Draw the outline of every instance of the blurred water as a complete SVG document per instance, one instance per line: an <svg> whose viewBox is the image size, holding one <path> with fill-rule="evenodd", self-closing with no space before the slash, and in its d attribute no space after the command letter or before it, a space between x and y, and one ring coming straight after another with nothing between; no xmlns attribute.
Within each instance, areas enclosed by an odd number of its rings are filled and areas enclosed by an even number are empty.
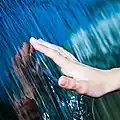
<svg viewBox="0 0 120 120"><path fill-rule="evenodd" d="M25 108L24 101L26 101L31 106L31 102L36 107L33 111L35 112L34 116L37 116L36 119L55 120L93 120L91 104L92 104L91 99L85 96L79 95L73 92L69 91L59 88L57 84L57 80L61 74L58 67L49 59L43 55L42 55L37 52L35 54L36 61L41 63L43 68L36 66L35 61L34 65L24 65L24 68L22 68L22 72L18 71L22 74L22 77L18 77L13 68L12 62L15 55L25 41L29 42L29 38L33 36L36 38L41 38L48 42L53 43L59 45L63 47L72 53L81 62L98 68L105 69L109 69L113 67L119 67L120 63L118 57L120 53L119 50L119 38L120 34L119 31L120 27L119 23L120 15L120 4L119 0L91 0L91 2L87 0L76 0L72 1L68 0L24 0L16 0L11 2L10 0L1 0L0 3L0 69L0 89L1 101L0 114L2 116L0 119L7 120L18 119L13 108L17 109L15 106L22 109L18 110L19 115L23 110L20 104L22 104ZM7 111L7 109L11 109L10 115ZM28 115L26 119L30 119L28 113L23 113ZM28 93L28 97L22 97ZM19 99L23 102L20 103ZM8 114L5 117L5 113ZM24 119L21 116L20 119ZM43 75L40 74L43 72ZM17 103L14 101L18 101Z"/></svg>

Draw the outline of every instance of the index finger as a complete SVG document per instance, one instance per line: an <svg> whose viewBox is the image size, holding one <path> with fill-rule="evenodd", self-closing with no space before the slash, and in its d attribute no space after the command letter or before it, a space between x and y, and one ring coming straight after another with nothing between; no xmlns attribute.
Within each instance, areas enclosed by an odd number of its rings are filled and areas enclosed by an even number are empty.
<svg viewBox="0 0 120 120"><path fill-rule="evenodd" d="M41 43L41 45L39 41L39 44L37 39L36 41L36 39L32 37L30 40L30 42L33 46L35 49L44 54L53 60L56 64L62 68L66 68L66 65L67 67L70 63L68 59L61 54L56 50L46 46L46 45Z"/></svg>

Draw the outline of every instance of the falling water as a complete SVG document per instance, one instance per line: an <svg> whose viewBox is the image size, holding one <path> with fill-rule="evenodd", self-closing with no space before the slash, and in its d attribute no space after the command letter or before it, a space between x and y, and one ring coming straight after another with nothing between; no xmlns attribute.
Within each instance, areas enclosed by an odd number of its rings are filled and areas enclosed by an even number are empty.
<svg viewBox="0 0 120 120"><path fill-rule="evenodd" d="M118 57L120 54L119 40L120 32L119 34L120 27L119 23L120 17L120 0L91 0L91 2L87 0L75 0L73 1L67 0L16 0L11 2L10 0L1 0L0 3L0 66L1 64L0 73L0 120L69 120L91 120L95 119L97 120L101 119L106 120L119 120L119 115L114 116L111 111L114 110L118 111L120 110L116 107L120 105L116 99L120 96L118 93L114 94L114 103L111 95L110 96L96 100L95 105L91 98L81 95L79 95L73 91L69 91L59 87L57 83L58 79L62 74L56 64L44 55L39 53L35 51L32 57L32 61L30 56L26 59L23 60L20 54L18 59L16 61L16 53L19 53L24 41L29 42L29 39L32 35L36 38L41 38L51 43L56 44L63 47L73 54L80 62L91 66L103 69L109 69L115 67L119 67L120 63Z"/></svg>

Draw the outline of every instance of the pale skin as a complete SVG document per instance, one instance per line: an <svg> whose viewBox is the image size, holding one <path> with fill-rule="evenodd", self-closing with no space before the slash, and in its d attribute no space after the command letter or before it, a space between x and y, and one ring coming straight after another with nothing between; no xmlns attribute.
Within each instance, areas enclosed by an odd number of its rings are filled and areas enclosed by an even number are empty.
<svg viewBox="0 0 120 120"><path fill-rule="evenodd" d="M61 69L64 75L60 77L58 82L59 86L64 87L62 88L73 90L79 93L80 94L84 94L93 97L99 97L104 95L110 92L120 89L120 69L118 68L113 69L109 70L102 70L95 68L79 63L77 59L70 53L61 47L51 44L42 40L43 39L36 40L35 38L31 37L30 40L31 45L38 51L39 51L47 56L53 60Z"/></svg>

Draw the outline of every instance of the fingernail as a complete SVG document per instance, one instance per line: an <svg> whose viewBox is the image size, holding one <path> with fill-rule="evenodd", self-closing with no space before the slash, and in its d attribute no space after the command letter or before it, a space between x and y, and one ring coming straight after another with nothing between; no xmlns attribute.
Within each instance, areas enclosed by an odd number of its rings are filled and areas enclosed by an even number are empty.
<svg viewBox="0 0 120 120"><path fill-rule="evenodd" d="M62 79L59 81L59 85L62 86L66 86L67 82L67 79Z"/></svg>
<svg viewBox="0 0 120 120"><path fill-rule="evenodd" d="M40 38L39 41L43 42L45 41Z"/></svg>
<svg viewBox="0 0 120 120"><path fill-rule="evenodd" d="M33 37L31 37L30 40L30 42L32 45L36 43L37 39L36 39Z"/></svg>

